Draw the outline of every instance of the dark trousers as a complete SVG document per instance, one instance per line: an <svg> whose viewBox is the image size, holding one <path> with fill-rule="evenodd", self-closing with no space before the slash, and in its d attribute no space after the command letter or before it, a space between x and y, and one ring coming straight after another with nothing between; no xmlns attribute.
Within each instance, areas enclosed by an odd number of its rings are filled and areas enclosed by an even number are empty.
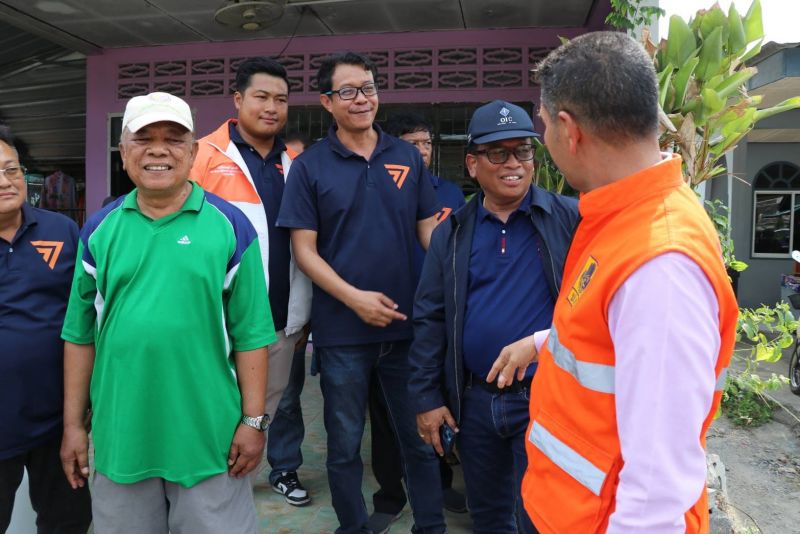
<svg viewBox="0 0 800 534"><path fill-rule="evenodd" d="M415 523L412 533L439 534L445 532L440 479L436 454L419 437L416 429L415 414L412 409L408 389L409 368L407 354L411 342L401 341L337 347L318 347L321 386L324 402L324 420L327 433L328 454L326 463L332 503L340 524L336 534L370 533L367 527L368 515L362 492L363 467L360 451L366 418L369 388L372 377L376 376L387 404L392 427L398 438L406 483Z"/></svg>
<svg viewBox="0 0 800 534"><path fill-rule="evenodd" d="M372 466L374 476L380 488L373 495L374 511L394 515L398 514L404 507L407 501L406 493L402 483L402 469L400 456L395 436L391 426L385 402L377 380L374 376L370 384L369 401L369 409L371 429L371 444ZM442 489L452 488L453 470L443 457L439 457L439 467L442 485Z"/></svg>
<svg viewBox="0 0 800 534"><path fill-rule="evenodd" d="M85 534L91 523L91 501L87 485L74 491L69 485L63 471L59 453L61 437L58 436L18 456L0 460L0 532L5 532L10 522L15 499L16 492L23 478L23 470L28 470L29 492L32 506L37 515L36 525L38 534Z"/></svg>
<svg viewBox="0 0 800 534"><path fill-rule="evenodd" d="M515 392L492 392L477 384L467 386L464 393L461 422L457 440L464 475L468 504L475 534L532 534L537 532L523 507L521 493L521 482L527 467L526 432L529 421L529 393L527 389Z"/></svg>
<svg viewBox="0 0 800 534"><path fill-rule="evenodd" d="M285 472L297 472L303 461L301 447L305 433L300 396L304 387L305 375L305 361L306 343L294 353L288 384L277 408L274 420L270 425L268 430L267 453L268 462L272 468L269 477L270 484L274 484L279 477Z"/></svg>

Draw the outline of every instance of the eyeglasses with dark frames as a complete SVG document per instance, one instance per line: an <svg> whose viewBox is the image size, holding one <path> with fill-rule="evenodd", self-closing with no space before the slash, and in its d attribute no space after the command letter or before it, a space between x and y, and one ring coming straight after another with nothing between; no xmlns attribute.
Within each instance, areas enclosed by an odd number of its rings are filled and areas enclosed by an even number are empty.
<svg viewBox="0 0 800 534"><path fill-rule="evenodd" d="M366 97L376 96L378 90L375 83L367 83L360 87L344 86L337 90L328 91L322 94L330 96L337 93L342 100L352 100L356 98L359 91Z"/></svg>
<svg viewBox="0 0 800 534"><path fill-rule="evenodd" d="M534 159L535 151L532 144L517 145L512 151L502 147L480 150L473 150L469 152L476 155L485 154L490 163L498 164L502 164L506 162L512 152L518 161L529 161Z"/></svg>
<svg viewBox="0 0 800 534"><path fill-rule="evenodd" d="M27 170L24 166L21 165L17 166L11 166L4 169L0 169L0 173L4 176L10 181L15 181L20 180L24 178Z"/></svg>

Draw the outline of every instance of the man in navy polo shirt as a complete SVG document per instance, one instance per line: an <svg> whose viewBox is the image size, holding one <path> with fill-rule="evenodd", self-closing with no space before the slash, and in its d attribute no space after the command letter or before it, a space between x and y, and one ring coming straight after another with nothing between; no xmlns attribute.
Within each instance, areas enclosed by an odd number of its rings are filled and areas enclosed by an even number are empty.
<svg viewBox="0 0 800 534"><path fill-rule="evenodd" d="M528 392L535 365L528 368L525 378L501 390L486 377L502 350L514 350L515 342L549 326L561 280L561 270L578 216L576 201L532 186L534 148L530 141L535 134L532 121L522 108L498 99L477 109L470 121L466 168L482 189L470 202L435 230L426 258L414 306L414 340L410 356L412 371L410 390L416 406L419 434L441 454L440 428L444 423L458 431L457 440L464 473L469 506L475 533L496 533L536 532L521 503L521 483L527 464L525 443L528 420Z"/></svg>
<svg viewBox="0 0 800 534"><path fill-rule="evenodd" d="M383 396L377 381L373 381L370 391L369 400L372 464L373 473L380 488L373 495L374 513L370 516L369 525L373 531L381 532L401 514L407 500L402 481L401 463ZM431 166L433 150L431 125L423 116L413 112L392 114L385 125L385 132L412 144L418 149L427 169ZM463 191L454 183L427 172L441 206L437 219L440 224L452 213L465 204ZM452 489L453 471L445 457L440 457L439 462L444 508L454 513L465 513L467 509L464 495ZM417 242L414 253L415 280L419 279L425 255L421 245Z"/></svg>
<svg viewBox="0 0 800 534"><path fill-rule="evenodd" d="M17 489L21 482L24 469L28 472L31 503L36 512L38 533L85 533L91 522L91 506L88 488L72 489L61 473L60 449L63 418L63 344L60 334L70 290L75 260L78 231L76 224L65 216L29 206L25 201L27 196L25 169L20 163L11 134L7 127L0 126L0 337L2 348L0 359L0 450L0 532L5 532L10 522Z"/></svg>
<svg viewBox="0 0 800 534"><path fill-rule="evenodd" d="M318 73L320 101L336 120L327 137L308 149L292 166L277 224L291 229L293 250L301 268L314 282L312 317L314 344L318 352L328 444L327 469L333 504L340 524L339 533L369 532L367 511L361 491L363 467L359 452L364 427L370 378L374 369L397 434L410 501L415 521L414 532L444 532L439 473L436 457L417 435L408 387L409 371L407 353L413 333L409 319L414 293L413 248L417 238L426 249L440 209L418 149L383 132L373 123L378 107L375 66L363 56L348 51L324 59Z"/></svg>

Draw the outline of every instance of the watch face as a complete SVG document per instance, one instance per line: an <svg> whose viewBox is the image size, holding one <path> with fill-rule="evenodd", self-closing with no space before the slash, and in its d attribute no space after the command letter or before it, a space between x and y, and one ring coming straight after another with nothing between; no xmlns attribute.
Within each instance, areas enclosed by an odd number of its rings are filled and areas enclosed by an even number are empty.
<svg viewBox="0 0 800 534"><path fill-rule="evenodd" d="M264 431L268 428L269 424L269 416L265 414L265 415L260 418L260 427L262 431Z"/></svg>

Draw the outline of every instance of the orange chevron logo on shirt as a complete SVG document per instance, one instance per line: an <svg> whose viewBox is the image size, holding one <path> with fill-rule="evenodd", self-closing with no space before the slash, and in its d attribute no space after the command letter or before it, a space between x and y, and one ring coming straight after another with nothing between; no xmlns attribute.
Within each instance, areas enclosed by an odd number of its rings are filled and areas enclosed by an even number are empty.
<svg viewBox="0 0 800 534"><path fill-rule="evenodd" d="M441 223L442 222L447 219L453 210L452 208L447 207L443 207L435 216L437 221Z"/></svg>
<svg viewBox="0 0 800 534"><path fill-rule="evenodd" d="M64 243L60 241L31 241L31 243L42 256L44 261L47 263L51 270L55 267Z"/></svg>
<svg viewBox="0 0 800 534"><path fill-rule="evenodd" d="M385 167L395 183L399 189L401 189L410 169L408 166L396 164L384 164Z"/></svg>

